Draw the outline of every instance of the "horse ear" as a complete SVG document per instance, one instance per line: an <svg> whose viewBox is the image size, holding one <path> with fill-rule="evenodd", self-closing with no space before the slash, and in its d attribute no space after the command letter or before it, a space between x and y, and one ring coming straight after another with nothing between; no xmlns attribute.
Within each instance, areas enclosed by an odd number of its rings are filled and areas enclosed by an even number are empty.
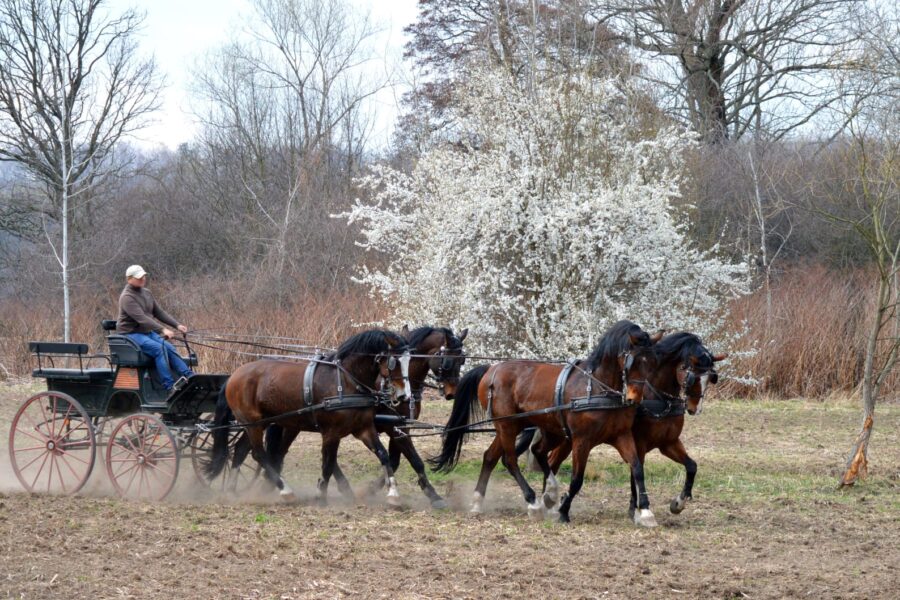
<svg viewBox="0 0 900 600"><path fill-rule="evenodd" d="M408 338L410 333L409 329L408 324L404 324L399 334L405 338Z"/></svg>
<svg viewBox="0 0 900 600"><path fill-rule="evenodd" d="M651 344L655 344L659 342L663 337L665 334L665 330L660 328L657 332L650 337Z"/></svg>
<svg viewBox="0 0 900 600"><path fill-rule="evenodd" d="M729 356L728 353L723 353L721 354L713 355L712 358L713 362L717 362L721 361L725 359Z"/></svg>
<svg viewBox="0 0 900 600"><path fill-rule="evenodd" d="M462 330L458 336L458 339L462 342L466 337L468 333L468 328L466 328Z"/></svg>

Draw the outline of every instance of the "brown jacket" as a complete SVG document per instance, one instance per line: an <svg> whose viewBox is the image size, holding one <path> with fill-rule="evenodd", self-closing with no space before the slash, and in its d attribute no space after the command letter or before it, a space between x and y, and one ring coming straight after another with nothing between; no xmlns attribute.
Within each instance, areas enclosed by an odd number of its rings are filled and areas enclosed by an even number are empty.
<svg viewBox="0 0 900 600"><path fill-rule="evenodd" d="M119 312L116 329L118 333L142 333L159 332L163 329L161 323L177 328L179 323L157 304L149 290L145 288L136 288L126 284L119 298Z"/></svg>

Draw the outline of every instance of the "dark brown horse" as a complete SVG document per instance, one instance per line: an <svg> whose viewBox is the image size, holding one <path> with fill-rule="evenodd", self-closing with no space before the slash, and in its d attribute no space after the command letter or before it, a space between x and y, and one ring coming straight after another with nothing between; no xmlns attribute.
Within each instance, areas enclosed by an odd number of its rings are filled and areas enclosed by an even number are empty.
<svg viewBox="0 0 900 600"><path fill-rule="evenodd" d="M481 512L487 484L494 467L501 457L521 489L531 515L540 516L556 502L558 483L547 462L547 454L569 437L575 450L571 485L560 506L560 521L568 522L571 503L582 486L587 459L591 449L602 442L613 445L631 469L641 493L641 511L634 522L648 526L655 525L644 486L643 474L631 434L636 407L642 398L646 376L657 367L653 344L658 340L630 321L620 321L606 332L588 359L568 368L568 378L560 378L564 365L530 361L512 361L473 369L461 380L443 442L441 454L432 460L436 469L450 470L457 462L465 436L465 426L478 416L478 404L494 422L496 436L484 455L481 472L474 494L472 512ZM533 491L519 469L515 453L516 436L528 426L538 427L544 435L533 451L547 478L543 502L537 502Z"/></svg>
<svg viewBox="0 0 900 600"><path fill-rule="evenodd" d="M335 467L339 443L345 436L352 435L361 441L378 457L389 483L388 502L399 503L399 495L387 451L379 441L374 419L376 404L376 382L380 376L390 382L395 401L403 402L410 393L408 375L408 343L394 332L371 330L355 335L340 345L336 352L319 360L301 360L295 361L261 360L241 366L229 378L223 390L225 402L217 407L215 423L218 427L228 423L228 408L241 423L260 424L246 428L253 457L262 465L266 478L278 488L283 496L292 496L292 492L280 475L280 469L288 449L300 431L316 431L322 434L322 476L318 485L320 503L326 501L328 483ZM214 443L208 473L211 480L220 473L228 460L227 429L214 430ZM263 439L265 427L271 422L277 422L282 432L278 447L266 452Z"/></svg>
<svg viewBox="0 0 900 600"><path fill-rule="evenodd" d="M717 384L718 376L713 363L726 359L727 354L712 355L696 334L681 332L664 337L655 347L658 358L658 368L648 376L642 403L638 407L632 430L637 454L642 464L647 453L658 448L662 454L685 467L686 478L683 490L671 500L669 507L671 512L675 514L682 512L687 501L692 498L692 488L698 465L688 454L680 438L683 429L685 411L692 415L701 413L702 400L709 383ZM549 463L552 472L556 473L571 451L572 445L567 441L551 452ZM637 504L636 480L632 476L629 514L633 517Z"/></svg>
<svg viewBox="0 0 900 600"><path fill-rule="evenodd" d="M377 415L394 416L417 419L421 411L422 395L429 373L433 375L438 390L445 399L453 400L460 377L460 370L465 361L463 353L463 342L469 330L465 328L457 337L451 329L422 326L410 332L406 326L400 333L407 340L410 349L409 378L412 394L410 401L393 404L381 403L377 410ZM412 438L408 436L408 428L399 428L389 421L375 421L379 433L386 433L390 439L388 449L391 467L395 473L399 466L402 453L417 473L419 486L429 499L433 508L439 509L446 508L446 503L433 487L428 480L424 464L413 444ZM349 484L337 463L334 470L335 480L342 491L349 490ZM381 477L373 487L373 491L380 489L387 481Z"/></svg>

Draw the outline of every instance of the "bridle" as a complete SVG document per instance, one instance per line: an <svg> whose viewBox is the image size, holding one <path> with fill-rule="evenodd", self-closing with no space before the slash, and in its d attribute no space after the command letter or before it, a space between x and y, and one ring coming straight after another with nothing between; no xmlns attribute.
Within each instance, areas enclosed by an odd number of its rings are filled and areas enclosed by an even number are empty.
<svg viewBox="0 0 900 600"><path fill-rule="evenodd" d="M459 346L452 349L443 344L438 351L434 353L428 362L430 372L433 373L435 380L438 384L457 384L460 379L458 372L454 376L454 365L456 360L460 360L460 367L466 361L461 342Z"/></svg>
<svg viewBox="0 0 900 600"><path fill-rule="evenodd" d="M382 353L375 356L375 363L379 365L386 359L387 363L387 376L382 376L382 382L384 386L388 381L392 382L402 378L404 385L404 392L406 397L411 403L415 402L412 391L409 375L409 366L411 359L411 353L408 347L399 356L395 354L386 354ZM391 398L394 405L399 404L400 401L396 399L396 388L391 384ZM401 377L395 377L390 374L396 369L398 362L401 368Z"/></svg>
<svg viewBox="0 0 900 600"><path fill-rule="evenodd" d="M621 393L623 403L630 404L627 400L627 391L629 384L637 384L644 385L647 383L645 379L630 379L628 375L634 364L635 358L634 350L623 350L619 356L624 358L622 368L622 388Z"/></svg>
<svg viewBox="0 0 900 600"><path fill-rule="evenodd" d="M698 369L686 361L679 369L685 372L684 380L679 387L679 400L686 403L689 389L695 385L699 378L702 386L694 415L699 415L702 411L702 406L706 388L709 383L716 384L718 380L718 374L713 367L702 369Z"/></svg>

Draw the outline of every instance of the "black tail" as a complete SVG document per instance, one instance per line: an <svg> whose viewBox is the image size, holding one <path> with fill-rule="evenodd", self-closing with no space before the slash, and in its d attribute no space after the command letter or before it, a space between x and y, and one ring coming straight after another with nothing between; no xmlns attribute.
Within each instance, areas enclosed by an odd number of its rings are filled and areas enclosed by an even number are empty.
<svg viewBox="0 0 900 600"><path fill-rule="evenodd" d="M533 427L530 427L525 429L519 434L515 448L516 456L519 457L528 450L535 436L537 429Z"/></svg>
<svg viewBox="0 0 900 600"><path fill-rule="evenodd" d="M227 403L225 392L225 384L224 382L218 395L213 426L218 428L212 432L213 445L211 453L211 459L205 468L205 473L210 481L219 476L225 467L228 459L228 442L230 430L227 426L233 418L233 414Z"/></svg>
<svg viewBox="0 0 900 600"><path fill-rule="evenodd" d="M458 385L450 417L446 425L441 452L438 456L428 459L433 470L448 472L457 464L464 441L468 437L466 425L477 419L481 413L481 407L478 400L478 388L481 380L488 369L490 365L482 365L471 370L461 379Z"/></svg>

